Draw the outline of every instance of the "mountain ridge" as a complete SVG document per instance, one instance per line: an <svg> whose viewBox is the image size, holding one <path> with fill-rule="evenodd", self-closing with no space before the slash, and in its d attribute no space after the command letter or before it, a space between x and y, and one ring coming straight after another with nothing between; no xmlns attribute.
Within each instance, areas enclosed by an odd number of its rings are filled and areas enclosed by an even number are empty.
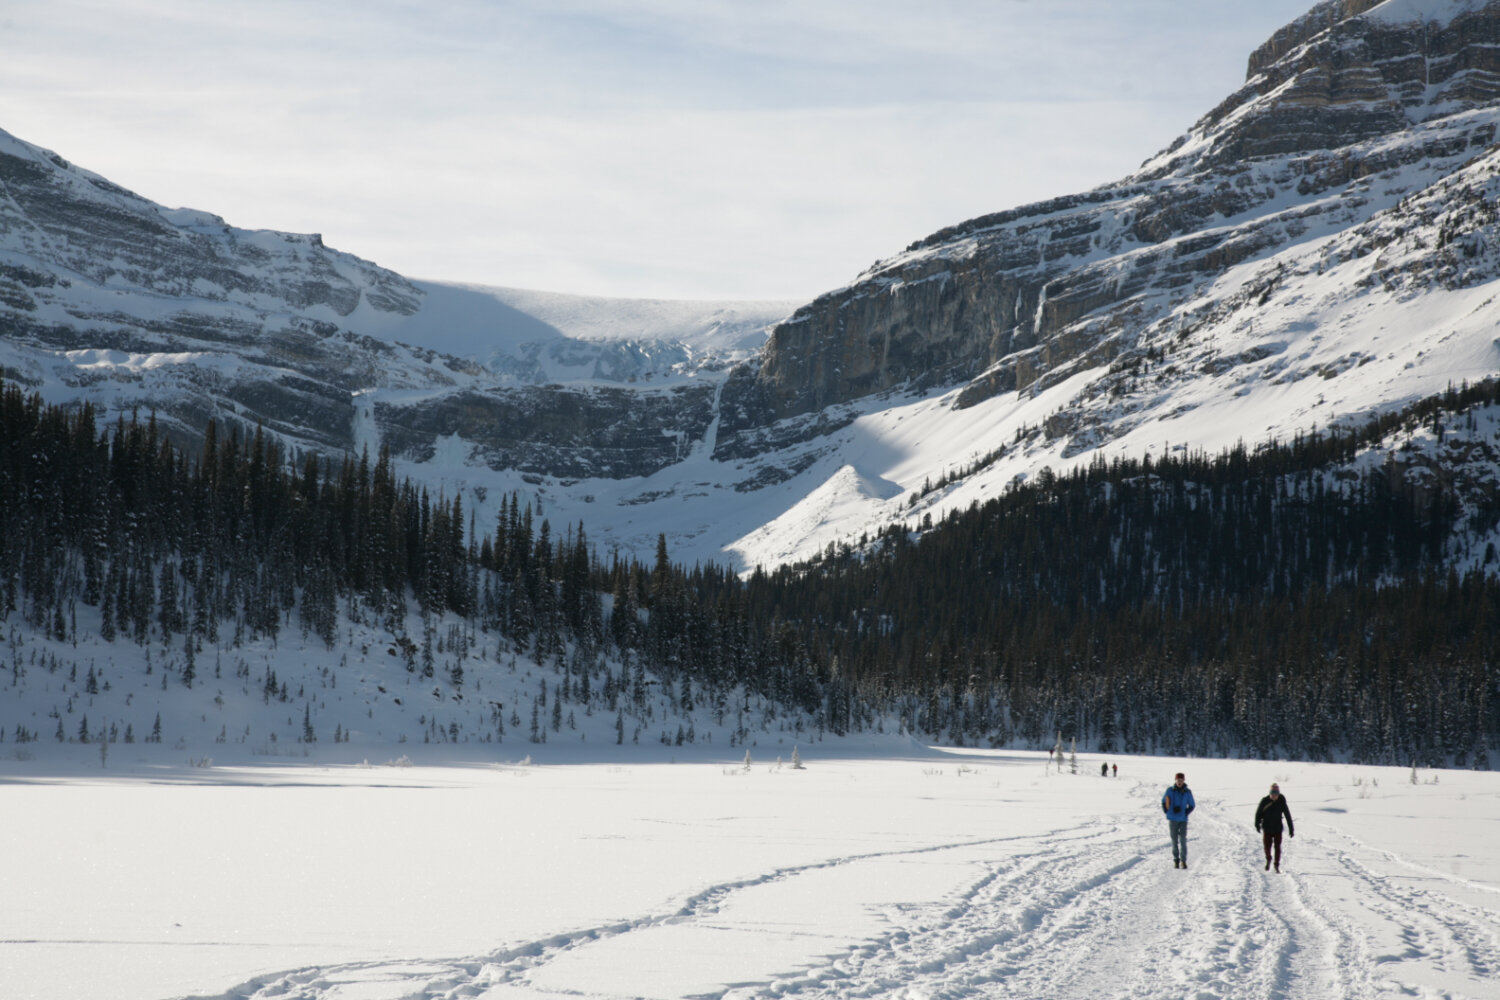
<svg viewBox="0 0 1500 1000"><path fill-rule="evenodd" d="M757 380L764 401L751 420L774 420L944 372L949 380L984 379L969 392L1024 390L1042 373L1092 350L1115 350L1084 325L1144 327L1192 287L1233 265L1306 238L1320 215L1337 225L1358 224L1394 202L1353 188L1362 178L1437 158L1435 173L1458 166L1494 141L1492 52L1500 37L1500 6L1458 12L1448 31L1371 19L1375 4L1322 4L1251 58L1248 83L1130 177L1088 192L976 218L917 241L902 254L874 266L848 287L822 296L773 329ZM1417 57L1455 46L1478 63L1451 74L1435 92L1410 90ZM1155 312L1126 314L1137 301ZM1478 121L1461 114L1483 108Z"/></svg>
<svg viewBox="0 0 1500 1000"><path fill-rule="evenodd" d="M276 433L291 450L337 455L389 447L402 469L494 516L493 498L520 488L559 519L588 521L600 542L647 555L663 533L684 559L727 562L741 571L813 553L894 522L914 523L1050 467L1170 446L1216 448L1360 420L1497 370L1483 288L1496 273L1488 157L1500 117L1493 99L1500 5L1469 0L1320 3L1249 54L1246 83L1130 176L1091 191L976 217L926 237L810 303L680 305L606 302L587 318L563 296L409 281L304 236L236 231L211 214L159 208L14 138L0 148L0 318L5 376L61 400L91 398L104 414L156 409L164 429L194 447L208 418ZM824 485L856 499L767 548L763 526L803 521L794 511ZM967 482L933 495L922 486L1002 451ZM217 281L218 261L252 260L247 274ZM1386 308L1409 329L1404 337L1371 318ZM840 491L843 469L880 489ZM103 241L91 251L83 219L99 220ZM112 248L129 237L145 241L119 259ZM1434 191L1468 209L1445 210Z"/></svg>

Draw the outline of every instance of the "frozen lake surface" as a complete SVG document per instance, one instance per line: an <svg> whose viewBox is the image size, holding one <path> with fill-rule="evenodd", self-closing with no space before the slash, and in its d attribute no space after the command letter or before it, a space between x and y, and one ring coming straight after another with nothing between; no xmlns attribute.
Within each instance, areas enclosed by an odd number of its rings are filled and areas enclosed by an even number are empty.
<svg viewBox="0 0 1500 1000"><path fill-rule="evenodd" d="M7 860L0 911L0 993L10 1000L161 1000L184 997L326 1000L751 997L1233 998L1492 997L1500 987L1500 774L1342 765L1080 756L1076 775L1041 752L932 751L891 739L837 758L822 743L794 770L789 746L751 749L752 762L636 746L512 762L457 758L414 746L411 761L365 760L347 746L319 748L321 759L255 759L198 767L164 747L115 746L104 769L86 747L60 746L0 759L0 851ZM1271 781L1279 781L1297 823L1280 875L1264 871L1252 812ZM1190 824L1190 869L1173 868L1159 797L1180 768L1200 802ZM1100 777L1101 759L1119 765L1119 777Z"/></svg>

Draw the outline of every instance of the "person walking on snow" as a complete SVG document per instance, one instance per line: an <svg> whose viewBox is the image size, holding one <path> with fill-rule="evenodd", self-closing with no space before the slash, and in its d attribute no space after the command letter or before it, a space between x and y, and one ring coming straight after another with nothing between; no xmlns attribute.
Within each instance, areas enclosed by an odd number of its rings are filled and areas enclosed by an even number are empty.
<svg viewBox="0 0 1500 1000"><path fill-rule="evenodd" d="M1175 776L1174 784L1166 790L1161 802L1163 810L1168 819L1174 864L1174 868L1187 868L1187 830L1188 816L1195 808L1195 801L1191 790L1186 786L1184 774L1179 772Z"/></svg>
<svg viewBox="0 0 1500 1000"><path fill-rule="evenodd" d="M1267 870L1271 869L1274 863L1275 871L1279 873L1282 839L1282 820L1284 816L1288 837L1294 837L1293 821L1285 799L1280 794L1278 785L1272 782L1268 794L1260 801L1255 814L1254 824L1256 831L1262 833Z"/></svg>

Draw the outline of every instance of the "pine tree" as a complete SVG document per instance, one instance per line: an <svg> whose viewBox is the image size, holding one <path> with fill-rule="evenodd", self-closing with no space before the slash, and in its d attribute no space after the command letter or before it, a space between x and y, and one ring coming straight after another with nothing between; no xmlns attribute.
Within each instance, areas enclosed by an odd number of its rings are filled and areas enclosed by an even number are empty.
<svg viewBox="0 0 1500 1000"><path fill-rule="evenodd" d="M113 642L116 636L114 616L114 597L112 589L107 585L103 588L100 621L100 636L107 642Z"/></svg>
<svg viewBox="0 0 1500 1000"><path fill-rule="evenodd" d="M182 673L182 681L185 687L191 688L196 677L196 644L191 632L184 632L184 667Z"/></svg>

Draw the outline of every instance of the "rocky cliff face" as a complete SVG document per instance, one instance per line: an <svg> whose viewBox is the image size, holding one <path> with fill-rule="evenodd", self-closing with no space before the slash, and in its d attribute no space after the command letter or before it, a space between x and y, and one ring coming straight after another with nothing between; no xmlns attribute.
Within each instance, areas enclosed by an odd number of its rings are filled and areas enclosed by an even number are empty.
<svg viewBox="0 0 1500 1000"><path fill-rule="evenodd" d="M373 410L384 440L395 453L418 462L432 458L440 438L456 436L470 449L471 461L494 470L515 470L525 474L571 480L590 478L616 479L645 476L680 461L707 430L712 418L714 387L703 383L649 391L617 387L568 388L548 386L472 389L446 394L413 407L379 402Z"/></svg>
<svg viewBox="0 0 1500 1000"><path fill-rule="evenodd" d="M417 310L421 293L400 276L324 246L317 236L235 230L208 213L162 208L36 147L0 133L0 316L6 378L41 387L92 393L107 405L158 411L165 428L188 445L211 417L249 426L259 423L312 446L334 451L350 447L350 394L368 383L376 371L403 368L412 384L437 384L452 378L436 358L407 357L394 345L358 335L342 322L359 311L409 315Z"/></svg>
<svg viewBox="0 0 1500 1000"><path fill-rule="evenodd" d="M1283 29L1251 56L1246 84L1130 178L1086 193L977 218L919 241L842 289L821 297L775 328L759 364L739 372L726 389L719 448L727 455L775 421L895 388L967 383L960 407L1002 392L1047 384L1078 370L1108 364L1137 347L1140 333L1198 293L1228 267L1359 225L1464 164L1493 144L1500 115L1493 102L1500 89L1500 3L1452 2L1441 19L1425 20L1427 5L1398 0L1333 0Z"/></svg>
<svg viewBox="0 0 1500 1000"><path fill-rule="evenodd" d="M376 310L411 314L421 298L414 287L399 276L323 246L320 236L238 231L208 213L164 209L55 156L6 136L0 139L0 180L5 196L0 202L0 232L5 233L5 257L30 259L30 268L13 264L0 275L0 292L11 307L33 312L49 297L45 292L72 278L99 286L143 291L168 298L300 311L320 307L335 317L348 317L363 300Z"/></svg>

